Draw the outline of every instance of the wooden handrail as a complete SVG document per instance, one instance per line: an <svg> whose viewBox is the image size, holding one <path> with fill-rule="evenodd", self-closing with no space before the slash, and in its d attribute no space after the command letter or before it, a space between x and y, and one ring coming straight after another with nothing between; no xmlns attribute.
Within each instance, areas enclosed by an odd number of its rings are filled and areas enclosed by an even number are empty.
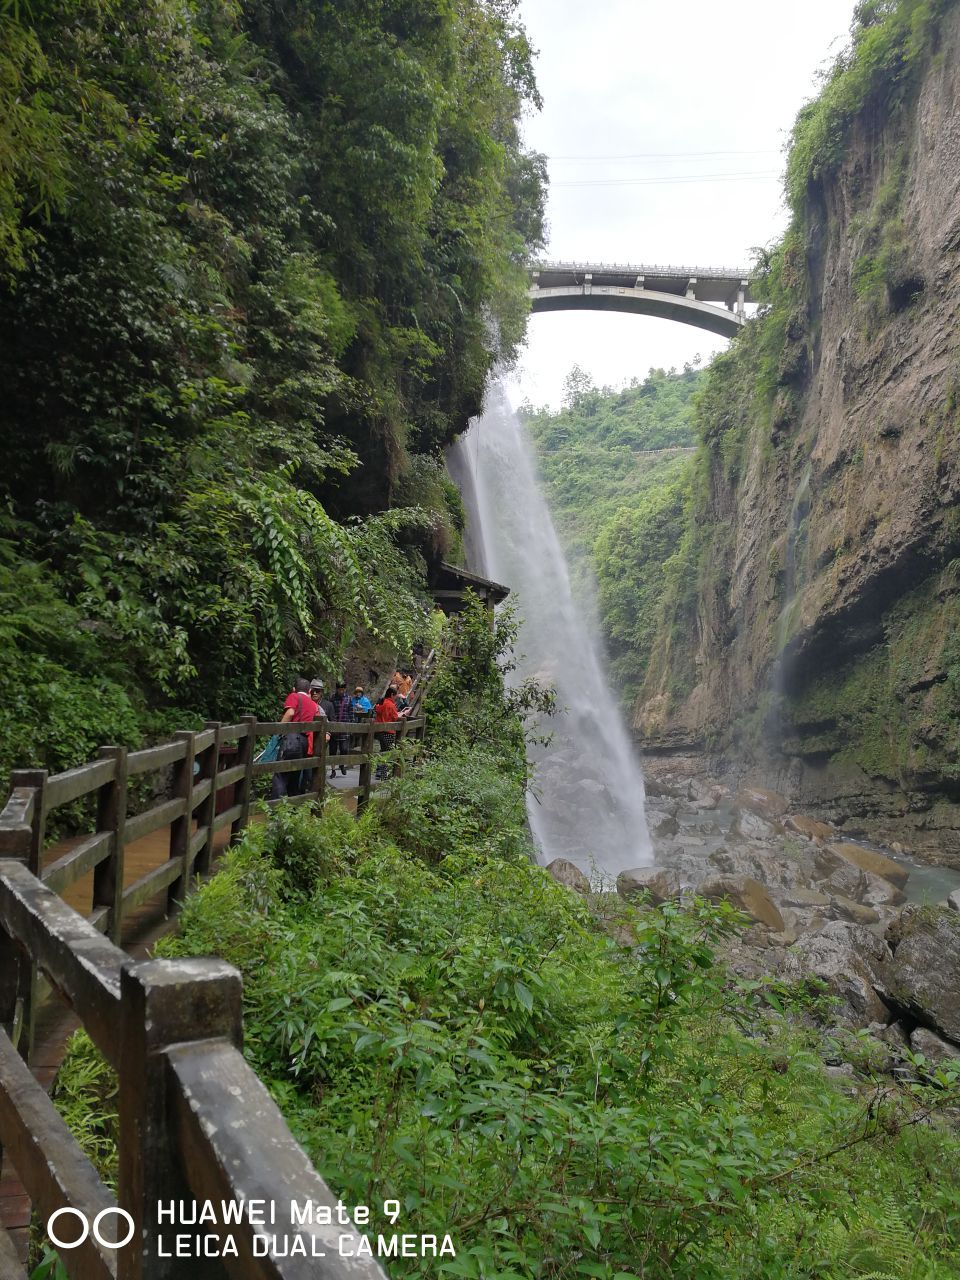
<svg viewBox="0 0 960 1280"><path fill-rule="evenodd" d="M124 926L137 906L165 891L168 911L177 908L198 878L209 872L215 833L228 824L235 839L249 822L255 779L277 773L312 772L311 790L270 804L322 803L327 783L327 733L346 737L352 750L334 760L359 767L359 786L337 790L344 798L355 797L358 816L374 796L373 763L378 734L395 732L397 746L423 737L426 722L422 715L387 726L371 720L298 724L245 718L241 723L180 732L170 741L133 752L119 746L102 747L99 758L55 776L40 770L15 770L9 797L0 814L0 1137L36 1206L45 1213L71 1205L89 1214L117 1207L21 1060L30 1056L41 974L73 1009L120 1078L120 1207L131 1213L146 1245L132 1254L102 1254L93 1244L65 1252L63 1260L71 1280L161 1280L169 1275L150 1248L157 1228L148 1215L158 1196L214 1188L218 1198L334 1203L332 1196L290 1134L278 1110L239 1052L240 1024L239 974L216 961L151 962L135 966L120 947ZM328 1247L326 1259L255 1257L249 1242L246 1257L225 1260L226 1273L247 1280L298 1280L302 1277L384 1280L380 1265L361 1256L342 1260ZM43 869L48 814L88 795L97 798L93 829ZM125 887L124 860L128 844L169 826L169 858ZM304 732L314 732L314 756L255 764L256 740ZM92 912L86 919L68 906L58 894L93 872ZM146 807L128 814L130 777L160 776ZM9 1253L9 1238L0 1232L0 1265ZM393 772L402 770L403 751L397 751ZM232 758L221 760L222 745L231 744Z"/></svg>

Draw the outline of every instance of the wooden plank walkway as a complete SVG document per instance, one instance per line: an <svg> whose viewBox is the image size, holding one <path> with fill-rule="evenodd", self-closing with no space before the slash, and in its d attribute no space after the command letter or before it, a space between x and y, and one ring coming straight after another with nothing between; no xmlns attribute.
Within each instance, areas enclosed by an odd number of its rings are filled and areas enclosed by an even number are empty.
<svg viewBox="0 0 960 1280"><path fill-rule="evenodd" d="M80 1023L69 1007L52 992L38 1011L36 1036L31 1069L37 1081L50 1090L63 1057L67 1040ZM6 1158L0 1169L0 1227L6 1228L22 1262L26 1262L29 1245L31 1209L29 1197ZM170 928L171 919L166 916L166 888L135 910L124 923L123 946L135 958L146 958L155 942ZM124 859L124 887L134 883L148 872L166 862L170 855L170 828L163 828L127 846ZM65 901L81 914L88 915L92 910L93 876L92 871L67 889L63 896ZM81 836L54 844L44 852L43 863L47 866L79 842ZM230 828L224 828L215 838L215 851L220 853L229 840Z"/></svg>

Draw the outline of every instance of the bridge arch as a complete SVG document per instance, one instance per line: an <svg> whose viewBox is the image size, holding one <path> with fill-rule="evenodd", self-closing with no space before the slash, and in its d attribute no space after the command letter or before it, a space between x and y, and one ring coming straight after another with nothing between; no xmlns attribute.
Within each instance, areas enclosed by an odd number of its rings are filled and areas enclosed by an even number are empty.
<svg viewBox="0 0 960 1280"><path fill-rule="evenodd" d="M532 265L529 270L531 310L535 313L562 310L604 310L649 315L691 325L727 337L735 335L746 321L745 303L753 301L748 272L718 268L694 268L545 262Z"/></svg>

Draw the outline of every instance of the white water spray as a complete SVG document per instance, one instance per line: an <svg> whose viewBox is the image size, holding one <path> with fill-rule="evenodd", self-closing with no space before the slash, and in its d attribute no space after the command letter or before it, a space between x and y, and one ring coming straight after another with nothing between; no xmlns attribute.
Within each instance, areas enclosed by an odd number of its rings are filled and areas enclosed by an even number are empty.
<svg viewBox="0 0 960 1280"><path fill-rule="evenodd" d="M644 809L644 781L603 671L601 659L584 613L573 601L566 562L544 497L524 430L500 388L493 388L485 414L473 423L466 436L449 452L449 469L462 490L471 521L467 549L470 568L510 587L522 618L517 677L536 677L555 688L561 712L546 722L553 739L547 747L535 747L535 795L528 797L529 820L544 863L565 856L595 879L615 877L620 871L653 862Z"/></svg>

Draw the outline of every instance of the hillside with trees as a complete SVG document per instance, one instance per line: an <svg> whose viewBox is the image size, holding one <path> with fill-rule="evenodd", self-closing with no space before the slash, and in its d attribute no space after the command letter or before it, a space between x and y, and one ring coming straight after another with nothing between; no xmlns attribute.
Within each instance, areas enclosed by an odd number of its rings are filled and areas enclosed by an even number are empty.
<svg viewBox="0 0 960 1280"><path fill-rule="evenodd" d="M205 0L186 6L167 0L53 0L48 4L3 5L0 19L0 471L0 769L15 762L60 768L83 759L103 740L136 744L175 722L271 708L295 667L328 670L359 642L407 650L422 622L425 564L454 545L462 512L438 461L440 448L479 410L488 370L517 350L526 317L524 261L543 241L543 160L521 148L518 121L538 103L527 42L510 1L423 5Z"/></svg>
<svg viewBox="0 0 960 1280"><path fill-rule="evenodd" d="M557 529L569 557L572 579L586 608L595 586L598 619L608 654L611 677L626 707L631 705L644 679L663 592L663 566L677 548L682 530L690 459L695 438L692 422L696 395L705 375L689 365L682 372L651 370L643 381L635 380L622 390L597 389L576 366L566 380L563 407L556 412L527 405L520 410L533 440Z"/></svg>

